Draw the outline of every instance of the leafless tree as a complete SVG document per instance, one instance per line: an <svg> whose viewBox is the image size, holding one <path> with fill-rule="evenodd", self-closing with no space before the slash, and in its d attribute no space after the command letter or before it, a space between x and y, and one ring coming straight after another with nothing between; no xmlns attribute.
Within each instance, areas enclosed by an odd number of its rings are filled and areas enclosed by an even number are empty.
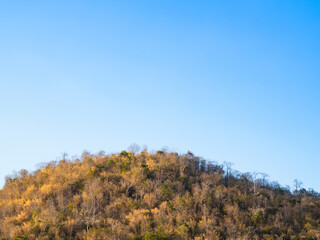
<svg viewBox="0 0 320 240"><path fill-rule="evenodd" d="M259 173L261 177L261 182L262 186L266 186L267 182L267 178L270 176L268 174L261 172Z"/></svg>
<svg viewBox="0 0 320 240"><path fill-rule="evenodd" d="M103 199L103 190L99 179L93 179L86 187L84 192L85 196L84 194L83 208L81 213L85 222L87 230L88 232L89 226L94 225L98 223L99 215L101 212L100 210L102 206L101 206Z"/></svg>
<svg viewBox="0 0 320 240"><path fill-rule="evenodd" d="M140 150L140 146L134 143L130 145L127 149L128 151L134 153L135 154L139 152Z"/></svg>
<svg viewBox="0 0 320 240"><path fill-rule="evenodd" d="M256 194L257 189L258 185L257 176L260 174L256 171L252 173L253 187L254 194Z"/></svg>
<svg viewBox="0 0 320 240"><path fill-rule="evenodd" d="M231 168L234 164L230 162L224 161L223 164L224 168L226 172L226 182L228 188L229 186L229 179L231 172Z"/></svg>
<svg viewBox="0 0 320 240"><path fill-rule="evenodd" d="M299 181L298 179L294 179L294 184L295 192L297 193L300 189L303 183L304 182Z"/></svg>

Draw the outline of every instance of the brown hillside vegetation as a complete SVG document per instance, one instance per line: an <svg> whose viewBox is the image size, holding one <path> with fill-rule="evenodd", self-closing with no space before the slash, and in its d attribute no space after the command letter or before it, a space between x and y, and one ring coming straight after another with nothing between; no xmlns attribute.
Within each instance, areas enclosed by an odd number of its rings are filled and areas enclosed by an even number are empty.
<svg viewBox="0 0 320 240"><path fill-rule="evenodd" d="M160 151L152 154L145 151L138 153L124 151L119 154L105 155L104 153L94 154L84 153L80 159L72 160L65 159L57 162L51 162L33 173L22 170L15 176L7 177L5 186L0 192L0 239L112 239L116 240L133 239L141 240L162 239L270 239L320 239L320 199L317 193L297 188L293 193L277 184L267 182L264 178L260 179L254 174L232 172L229 165L224 167L215 163L208 162L189 153L182 155Z"/></svg>

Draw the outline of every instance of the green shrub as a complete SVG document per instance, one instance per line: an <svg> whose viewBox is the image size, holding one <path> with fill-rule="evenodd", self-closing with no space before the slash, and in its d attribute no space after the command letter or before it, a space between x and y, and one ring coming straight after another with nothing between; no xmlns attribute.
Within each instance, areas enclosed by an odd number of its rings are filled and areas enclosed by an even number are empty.
<svg viewBox="0 0 320 240"><path fill-rule="evenodd" d="M168 239L164 234L151 232L151 233L144 234L146 235L143 238L143 240L166 240Z"/></svg>

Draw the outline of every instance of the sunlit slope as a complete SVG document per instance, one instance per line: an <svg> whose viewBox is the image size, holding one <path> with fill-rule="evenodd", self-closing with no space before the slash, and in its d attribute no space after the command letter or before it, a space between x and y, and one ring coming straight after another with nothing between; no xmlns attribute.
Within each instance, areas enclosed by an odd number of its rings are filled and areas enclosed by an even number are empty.
<svg viewBox="0 0 320 240"><path fill-rule="evenodd" d="M242 174L220 165L206 161L189 153L181 155L159 151L155 153L142 152L136 153L123 151L119 154L107 155L101 153L94 155L85 152L80 159L72 160L64 159L58 162L52 162L32 173L23 170L15 176L7 177L5 186L0 192L0 239L209 239L320 239L320 199L317 193L299 189L292 193L280 186L254 174Z"/></svg>

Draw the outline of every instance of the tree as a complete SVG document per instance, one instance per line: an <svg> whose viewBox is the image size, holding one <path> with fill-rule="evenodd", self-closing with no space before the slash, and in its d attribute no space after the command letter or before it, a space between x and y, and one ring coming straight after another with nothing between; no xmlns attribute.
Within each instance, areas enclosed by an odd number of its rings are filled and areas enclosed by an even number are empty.
<svg viewBox="0 0 320 240"><path fill-rule="evenodd" d="M269 177L269 175L265 173L261 172L260 173L261 179L260 183L261 181L262 186L266 186L268 177Z"/></svg>
<svg viewBox="0 0 320 240"><path fill-rule="evenodd" d="M294 179L294 188L295 188L294 192L297 193L298 193L298 192L300 189L303 183L304 182L299 181L298 179Z"/></svg>
<svg viewBox="0 0 320 240"><path fill-rule="evenodd" d="M86 230L88 231L90 226L93 226L99 223L99 218L102 212L101 211L103 199L103 189L102 187L99 179L92 179L85 187L85 189L82 195L83 200L81 214L83 217L84 221L86 225Z"/></svg>
<svg viewBox="0 0 320 240"><path fill-rule="evenodd" d="M134 143L132 144L128 147L128 151L134 153L135 154L139 152L140 150L140 146Z"/></svg>
<svg viewBox="0 0 320 240"><path fill-rule="evenodd" d="M31 173L22 170L8 178L4 187L0 192L0 239L68 239L72 240L85 239L89 240L162 239L194 239L198 240L237 239L318 239L320 231L320 200L319 193L301 188L302 182L294 180L294 193L276 182L266 183L266 175L259 173L240 173L231 169L232 163L226 163L223 168L218 163L207 162L191 153L183 155L167 152L156 153L124 151L118 154L106 154L102 152L95 154L84 153L76 162L68 160L50 163Z"/></svg>
<svg viewBox="0 0 320 240"><path fill-rule="evenodd" d="M223 165L224 166L226 173L225 177L226 181L227 187L229 187L229 177L231 172L231 168L233 165L233 163L225 161L224 160Z"/></svg>

